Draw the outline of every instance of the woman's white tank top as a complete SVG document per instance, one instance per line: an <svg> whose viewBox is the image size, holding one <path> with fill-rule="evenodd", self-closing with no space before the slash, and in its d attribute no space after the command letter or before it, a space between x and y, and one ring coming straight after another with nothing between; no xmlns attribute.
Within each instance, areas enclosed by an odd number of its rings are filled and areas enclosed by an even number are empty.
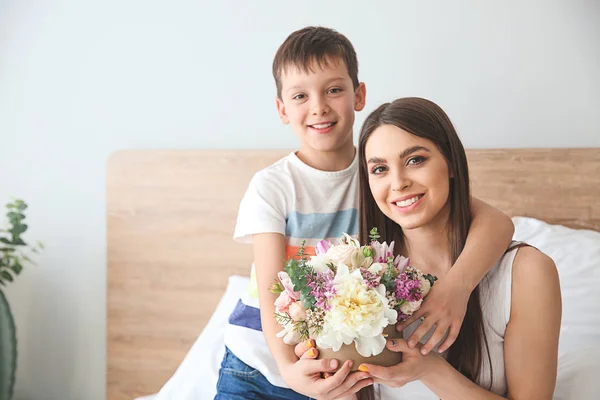
<svg viewBox="0 0 600 400"><path fill-rule="evenodd" d="M492 377L490 373L489 362L484 352L483 363L483 371L477 384L487 389L492 382L491 391L505 397L507 393L507 387L504 364L504 336L510 318L511 304L512 268L514 259L518 249L514 248L503 256L496 265L484 278L480 284L480 297L485 331L492 363ZM401 388L391 388L381 385L377 388L381 399L439 399L432 391L420 381L414 381ZM404 338L408 339L421 322L417 321L404 331ZM432 330L421 340L422 344L426 342L434 331ZM514 241L511 246L517 245Z"/></svg>

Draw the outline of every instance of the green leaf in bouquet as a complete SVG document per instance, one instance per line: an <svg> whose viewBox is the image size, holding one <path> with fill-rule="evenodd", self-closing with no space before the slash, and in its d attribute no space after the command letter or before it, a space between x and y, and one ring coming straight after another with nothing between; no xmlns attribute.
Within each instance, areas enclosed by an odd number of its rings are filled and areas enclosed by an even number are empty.
<svg viewBox="0 0 600 400"><path fill-rule="evenodd" d="M374 227L370 230L369 235L369 237L371 242L376 241L378 241L381 236L379 235L378 230L376 227Z"/></svg>
<svg viewBox="0 0 600 400"><path fill-rule="evenodd" d="M309 290L307 295L304 290L302 291L300 296L300 300L303 304L305 309L309 309L316 303L316 299L310 293L310 287L308 287Z"/></svg>
<svg viewBox="0 0 600 400"><path fill-rule="evenodd" d="M435 281L439 279L437 277L430 274L426 274L422 276L429 281L431 285L432 286L433 286Z"/></svg>

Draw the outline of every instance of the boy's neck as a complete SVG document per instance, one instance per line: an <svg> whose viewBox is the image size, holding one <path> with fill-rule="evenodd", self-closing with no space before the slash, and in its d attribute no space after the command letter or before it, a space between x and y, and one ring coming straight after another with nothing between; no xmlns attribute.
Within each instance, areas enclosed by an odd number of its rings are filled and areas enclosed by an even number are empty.
<svg viewBox="0 0 600 400"><path fill-rule="evenodd" d="M302 147L296 152L296 156L304 163L309 166L318 170L332 172L345 170L351 165L355 157L356 150L351 141L350 145L333 151L317 151L313 149L303 149Z"/></svg>

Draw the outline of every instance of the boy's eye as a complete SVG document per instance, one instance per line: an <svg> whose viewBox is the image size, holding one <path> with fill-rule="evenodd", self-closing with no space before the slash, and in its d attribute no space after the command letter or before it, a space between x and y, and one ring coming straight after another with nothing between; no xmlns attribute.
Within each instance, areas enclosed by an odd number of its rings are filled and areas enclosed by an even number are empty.
<svg viewBox="0 0 600 400"><path fill-rule="evenodd" d="M383 173L386 170L385 167L381 166L377 166L371 169L371 174L375 175Z"/></svg>
<svg viewBox="0 0 600 400"><path fill-rule="evenodd" d="M305 98L306 96L303 94L297 94L292 97L293 100L300 100Z"/></svg>
<svg viewBox="0 0 600 400"><path fill-rule="evenodd" d="M340 92L343 90L340 88L332 88L328 90L328 93L333 94L335 94Z"/></svg>
<svg viewBox="0 0 600 400"><path fill-rule="evenodd" d="M420 156L410 158L407 162L407 165L417 165L422 163L426 160L424 157Z"/></svg>

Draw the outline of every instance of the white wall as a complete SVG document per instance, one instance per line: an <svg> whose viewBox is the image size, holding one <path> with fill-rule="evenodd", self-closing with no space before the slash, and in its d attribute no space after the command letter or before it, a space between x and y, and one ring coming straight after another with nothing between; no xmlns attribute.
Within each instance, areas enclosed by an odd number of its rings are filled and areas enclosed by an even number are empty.
<svg viewBox="0 0 600 400"><path fill-rule="evenodd" d="M28 238L41 240L48 246L36 267L28 268L7 293L16 315L20 351L16 399L99 400L105 395L105 160L114 150L129 148L290 148L298 145L293 134L278 122L274 105L274 87L270 73L271 60L279 44L291 31L312 23L337 28L352 40L360 56L360 78L368 84L368 110L358 115L357 124L381 102L408 95L429 97L445 108L457 126L466 147L600 147L600 5L596 0L479 1L375 2L350 8L347 1L260 2L220 1L63 1L0 0L0 205L12 194L30 202Z"/></svg>

